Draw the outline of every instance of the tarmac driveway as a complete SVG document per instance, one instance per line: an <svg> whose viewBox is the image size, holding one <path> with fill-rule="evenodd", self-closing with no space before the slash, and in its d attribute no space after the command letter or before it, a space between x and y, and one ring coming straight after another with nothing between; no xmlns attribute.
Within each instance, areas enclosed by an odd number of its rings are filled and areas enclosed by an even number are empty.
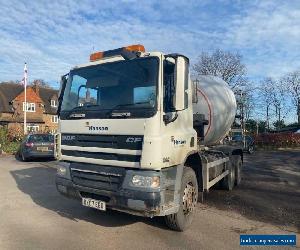
<svg viewBox="0 0 300 250"><path fill-rule="evenodd" d="M0 157L0 231L0 249L231 249L240 249L239 242L239 234L297 234L299 247L300 215L300 152L258 152L253 155L246 157L242 185L231 192L215 189L206 195L205 204L198 203L194 222L191 228L183 233L172 232L165 226L161 218L148 219L113 211L103 212L83 207L79 202L60 196L57 192L54 184L55 174L55 162L19 162L13 157ZM247 247L244 249L261 249L261 247Z"/></svg>

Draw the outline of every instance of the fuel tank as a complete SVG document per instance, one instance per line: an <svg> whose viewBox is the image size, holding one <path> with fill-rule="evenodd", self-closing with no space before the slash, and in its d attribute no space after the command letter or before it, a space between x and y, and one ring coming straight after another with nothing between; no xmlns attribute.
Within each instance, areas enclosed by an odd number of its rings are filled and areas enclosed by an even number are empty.
<svg viewBox="0 0 300 250"><path fill-rule="evenodd" d="M229 131L234 121L235 116L237 107L236 100L235 96L233 92L225 81L217 77L208 75L205 75L198 77L199 82L197 82L197 86L193 87L194 91L197 91L197 103L193 103L193 114L204 114L206 120L208 120L208 125L205 125L204 130L204 139L203 143L208 146L218 144L226 135Z"/></svg>

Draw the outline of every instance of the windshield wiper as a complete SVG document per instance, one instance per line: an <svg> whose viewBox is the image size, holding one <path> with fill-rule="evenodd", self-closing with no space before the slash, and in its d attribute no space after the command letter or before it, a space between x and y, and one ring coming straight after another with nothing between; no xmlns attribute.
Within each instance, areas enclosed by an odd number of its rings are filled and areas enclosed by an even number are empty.
<svg viewBox="0 0 300 250"><path fill-rule="evenodd" d="M113 111L117 111L121 107L133 106L141 104L149 104L149 101L145 102L140 102L124 104L119 104L115 106L107 112L107 115L110 117L129 117L132 115L128 112L120 113L118 113L114 115Z"/></svg>
<svg viewBox="0 0 300 250"><path fill-rule="evenodd" d="M72 109L71 111L85 108L90 107L96 107L101 105L95 104L89 104L87 105L77 106Z"/></svg>
<svg viewBox="0 0 300 250"><path fill-rule="evenodd" d="M140 102L125 104L119 104L114 107L109 111L111 111L115 110L121 107L132 106L142 104L149 104L149 101L145 102Z"/></svg>
<svg viewBox="0 0 300 250"><path fill-rule="evenodd" d="M137 105L142 104L149 104L149 101L145 102L139 102L133 103L123 104L119 104L115 106L111 109L107 112L110 113L115 110L119 109L120 107L124 107Z"/></svg>

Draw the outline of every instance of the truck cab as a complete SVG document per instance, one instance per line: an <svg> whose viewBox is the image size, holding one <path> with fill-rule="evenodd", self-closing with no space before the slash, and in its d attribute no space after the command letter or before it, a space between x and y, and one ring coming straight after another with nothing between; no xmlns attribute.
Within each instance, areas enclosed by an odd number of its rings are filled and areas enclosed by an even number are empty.
<svg viewBox="0 0 300 250"><path fill-rule="evenodd" d="M65 196L80 200L84 206L92 207L100 210L113 209L147 217L165 216L168 225L175 230L182 231L191 223L193 211L198 199L198 192L204 190L202 166L210 162L204 154L200 154L199 131L202 131L206 123L200 121L200 130L194 129L193 110L193 85L189 76L189 61L187 57L177 54L165 54L158 52L146 52L142 45L133 45L109 51L93 53L90 57L90 62L72 68L68 74L62 77L59 101L59 133L56 138L56 144L59 162L56 184L58 191ZM224 178L230 171L225 167L233 151L227 154L220 151L213 159L219 161L217 165L222 167L216 172Z"/></svg>

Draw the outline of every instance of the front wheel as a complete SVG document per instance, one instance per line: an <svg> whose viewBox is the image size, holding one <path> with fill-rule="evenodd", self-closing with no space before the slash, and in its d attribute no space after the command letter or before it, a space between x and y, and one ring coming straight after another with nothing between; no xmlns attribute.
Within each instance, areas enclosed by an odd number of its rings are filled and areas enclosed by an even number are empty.
<svg viewBox="0 0 300 250"><path fill-rule="evenodd" d="M183 173L181 184L180 200L180 204L179 211L175 214L165 216L165 220L168 227L176 231L184 231L192 222L194 214L194 210L196 206L198 198L198 185L196 175L194 171L190 167L185 167Z"/></svg>

